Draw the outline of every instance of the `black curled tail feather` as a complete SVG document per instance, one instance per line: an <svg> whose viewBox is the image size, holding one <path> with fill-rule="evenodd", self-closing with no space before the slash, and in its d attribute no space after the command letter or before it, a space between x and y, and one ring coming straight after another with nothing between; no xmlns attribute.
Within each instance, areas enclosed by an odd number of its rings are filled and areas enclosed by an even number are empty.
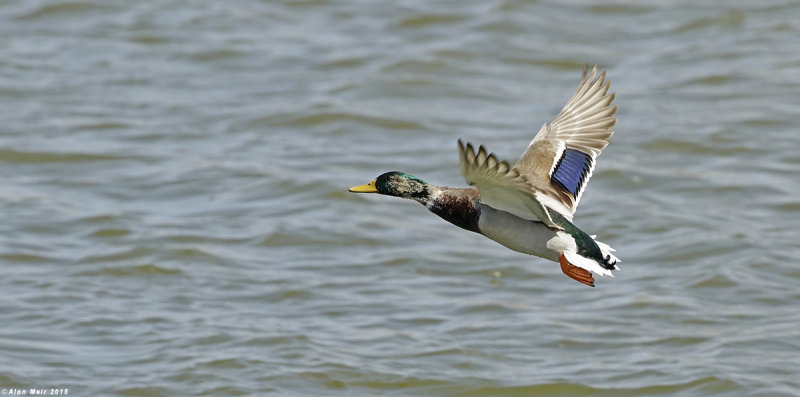
<svg viewBox="0 0 800 397"><path fill-rule="evenodd" d="M611 255L609 254L604 257L602 262L598 262L602 267L608 270L612 270L616 269L616 265L617 261L612 259Z"/></svg>

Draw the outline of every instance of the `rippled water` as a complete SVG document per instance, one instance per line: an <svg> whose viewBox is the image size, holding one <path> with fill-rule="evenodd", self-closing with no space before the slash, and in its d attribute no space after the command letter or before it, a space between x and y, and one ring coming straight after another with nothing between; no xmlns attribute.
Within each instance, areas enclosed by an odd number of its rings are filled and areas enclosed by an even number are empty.
<svg viewBox="0 0 800 397"><path fill-rule="evenodd" d="M70 395L172 396L181 395L329 395L800 396L799 257L800 77L800 5L796 2L646 2L540 1L382 2L321 0L208 2L4 0L0 5L0 240L0 388L68 388ZM448 225L409 200L349 194L345 189L396 168L441 185L464 185L457 163L456 138L483 143L504 158L515 160L541 125L552 118L575 89L585 62L607 68L619 106L617 132L599 162L576 217L577 225L617 248L623 270L589 289L563 276L556 264L509 251L487 239Z"/></svg>

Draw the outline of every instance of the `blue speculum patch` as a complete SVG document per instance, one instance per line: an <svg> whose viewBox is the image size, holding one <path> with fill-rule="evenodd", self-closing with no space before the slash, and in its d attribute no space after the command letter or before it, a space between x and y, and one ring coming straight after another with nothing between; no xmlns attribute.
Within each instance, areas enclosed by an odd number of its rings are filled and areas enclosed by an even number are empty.
<svg viewBox="0 0 800 397"><path fill-rule="evenodd" d="M590 171L592 159L589 155L578 150L572 149L566 149L563 154L551 177L551 181L561 186L566 189L576 198L583 183L586 175Z"/></svg>

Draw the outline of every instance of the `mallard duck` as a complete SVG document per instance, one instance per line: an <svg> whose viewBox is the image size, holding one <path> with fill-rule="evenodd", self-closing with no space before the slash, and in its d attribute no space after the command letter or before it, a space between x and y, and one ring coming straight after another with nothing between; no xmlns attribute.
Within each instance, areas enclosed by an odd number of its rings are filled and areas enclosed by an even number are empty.
<svg viewBox="0 0 800 397"><path fill-rule="evenodd" d="M458 142L461 172L472 189L436 186L410 174L394 171L384 173L367 184L350 188L353 193L375 193L415 200L443 219L466 230L481 234L512 250L541 257L559 263L564 274L585 285L594 286L592 273L604 276L613 276L611 270L618 270L619 259L612 254L615 250L586 233L572 223L573 215L594 169L596 159L607 145L615 124L616 105L612 105L615 94L609 92L610 82L605 82L605 71L598 74L596 65L589 74L584 67L582 79L576 92L550 124L544 124L514 166L499 160L481 145L476 151L471 143Z"/></svg>

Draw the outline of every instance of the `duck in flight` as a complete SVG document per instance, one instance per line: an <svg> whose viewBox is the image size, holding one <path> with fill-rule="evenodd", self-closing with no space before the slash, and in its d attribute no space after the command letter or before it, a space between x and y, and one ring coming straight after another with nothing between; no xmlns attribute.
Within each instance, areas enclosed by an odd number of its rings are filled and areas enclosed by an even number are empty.
<svg viewBox="0 0 800 397"><path fill-rule="evenodd" d="M618 270L614 249L584 232L572 223L573 215L593 171L596 160L612 135L617 107L612 104L615 94L609 92L610 82L605 81L605 72L598 73L596 65L589 74L586 67L576 92L551 123L543 125L515 165L499 160L482 146L476 150L472 144L458 141L461 172L472 189L435 186L407 173L395 171L384 173L367 184L350 188L351 193L375 193L415 200L440 217L461 228L484 235L512 250L541 257L559 263L564 274L585 285L594 286L593 274L613 276L611 270Z"/></svg>

